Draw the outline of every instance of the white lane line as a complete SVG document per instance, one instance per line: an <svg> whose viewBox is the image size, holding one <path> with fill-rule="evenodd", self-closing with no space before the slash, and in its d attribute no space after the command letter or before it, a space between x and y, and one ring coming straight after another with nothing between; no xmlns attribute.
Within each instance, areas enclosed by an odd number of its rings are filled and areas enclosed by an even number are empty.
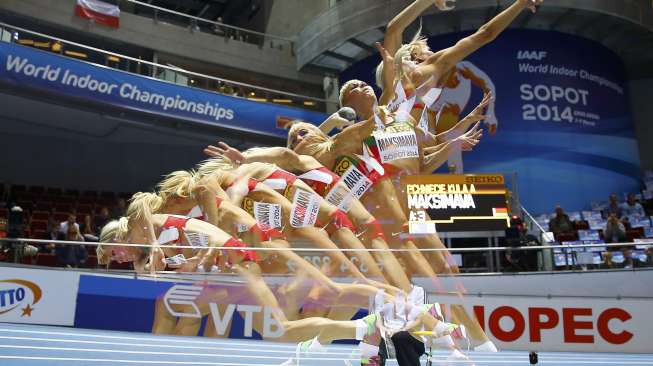
<svg viewBox="0 0 653 366"><path fill-rule="evenodd" d="M39 346L11 345L0 345L0 348L20 349L46 350L80 352L95 352L118 353L132 354L155 355L187 356L204 357L237 357L246 358L269 359L277 359L286 360L288 356L283 357L269 356L250 356L245 354L229 355L198 353L176 352L146 351L130 351L111 349L93 349L79 348L61 347ZM473 361L478 362L492 361L497 359L508 360L498 353L495 357L470 357ZM306 360L343 360L343 358L329 358L307 357ZM521 357L509 357L513 359L525 361L527 357L523 356ZM444 357L448 356L448 352L444 351L438 357ZM349 357L353 357L358 355L351 353L343 355ZM432 358L436 359L438 356ZM333 356L331 353L329 356Z"/></svg>
<svg viewBox="0 0 653 366"><path fill-rule="evenodd" d="M194 340L182 339L181 335L179 339L168 336L162 336L146 333L142 337L116 336L82 333L63 332L45 331L37 331L18 329L4 328L0 328L0 332L8 332L34 334L69 336L81 338L102 338L111 339L149 341L169 341L179 343L218 345L221 343L228 343L228 345L237 346L252 346L254 342L261 342L261 340L252 339L250 342L236 341L228 339L215 339L215 341L202 340L200 339ZM297 344L289 344L277 343L268 340L266 343L271 348L277 348L295 350ZM195 338L204 338L202 337L192 337Z"/></svg>
<svg viewBox="0 0 653 366"><path fill-rule="evenodd" d="M252 363L243 364L245 363L222 363L206 362L184 361L164 361L142 360L128 360L122 359L118 360L102 359L58 357L46 357L24 356L6 356L0 355L0 359L31 360L59 361L78 362L103 362L141 364L164 364L187 365L203 365L226 366L252 366ZM279 365L267 364L254 364L257 366L277 366Z"/></svg>
<svg viewBox="0 0 653 366"><path fill-rule="evenodd" d="M188 365L197 365L246 366L250 366L254 365L259 366L278 366L278 364L271 365L265 364L254 364L250 363L246 364L234 363L219 363L207 362L185 361L164 361L142 360L112 360L106 359L74 358L52 357L17 356L4 356L0 355L0 359L36 360L58 361L99 362L127 363L150 364L165 364ZM524 361L493 360L491 361L486 361L483 363L510 364L524 364ZM446 360L447 363L457 363L468 364L473 361L466 360L456 361ZM349 359L349 361L359 362L361 360ZM311 358L305 361L319 360ZM335 361L343 362L343 359L338 359Z"/></svg>
<svg viewBox="0 0 653 366"><path fill-rule="evenodd" d="M219 347L206 347L183 345L164 344L162 343L156 344L134 343L113 342L101 341L75 340L50 338L22 337L0 336L0 339L4 339L26 341L53 342L54 343L70 343L93 344L100 345L123 346L146 347L167 348L193 349L200 350L231 351L243 352L243 348ZM262 352L275 353L281 353L287 355L294 354L294 350L290 351L276 350L269 350L266 348L267 344L261 344ZM356 349L352 348L349 352L328 352L328 354L339 355L348 355ZM1 347L12 346L10 345L0 345Z"/></svg>
<svg viewBox="0 0 653 366"><path fill-rule="evenodd" d="M232 355L206 354L177 352L164 352L142 351L129 351L110 349L87 349L63 347L31 346L22 346L0 345L0 348L22 349L37 350L63 351L80 352L111 353L119 353L139 355L160 355L181 356L204 357L212 357L221 358L219 357L232 358L236 357L239 358L266 359L281 360L286 360L290 357L263 356L249 355L246 354ZM341 361L343 358L329 358L311 357L305 359L325 361Z"/></svg>

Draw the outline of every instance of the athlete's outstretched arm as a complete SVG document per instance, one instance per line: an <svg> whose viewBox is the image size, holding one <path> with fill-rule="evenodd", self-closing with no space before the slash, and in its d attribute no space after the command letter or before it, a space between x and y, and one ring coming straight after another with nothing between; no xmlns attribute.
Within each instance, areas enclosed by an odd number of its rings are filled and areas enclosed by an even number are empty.
<svg viewBox="0 0 653 366"><path fill-rule="evenodd" d="M448 7L446 0L416 0L397 15L388 23L385 34L384 41L384 46L393 56L400 47L402 43L402 36L405 29L427 9L433 4L441 10L450 10L454 7ZM453 3L455 1L449 1Z"/></svg>
<svg viewBox="0 0 653 366"><path fill-rule="evenodd" d="M411 73L411 78L415 85L420 85L428 80L431 76L435 75L439 78L443 77L458 63L477 50L481 47L491 42L514 21L519 14L525 9L530 9L534 12L537 6L543 2L543 0L516 0L512 5L482 26L473 34L461 40L455 45L447 49L438 52L432 55Z"/></svg>
<svg viewBox="0 0 653 366"><path fill-rule="evenodd" d="M337 112L335 112L319 125L319 128L323 133L328 134L334 129L341 130L354 124L354 122L348 120L342 117Z"/></svg>
<svg viewBox="0 0 653 366"><path fill-rule="evenodd" d="M424 148L424 156L421 167L421 174L430 174L444 163L448 158L450 152L454 149L461 149L464 151L469 151L478 144L482 136L482 132L477 122L477 125L465 134L453 140L428 148Z"/></svg>

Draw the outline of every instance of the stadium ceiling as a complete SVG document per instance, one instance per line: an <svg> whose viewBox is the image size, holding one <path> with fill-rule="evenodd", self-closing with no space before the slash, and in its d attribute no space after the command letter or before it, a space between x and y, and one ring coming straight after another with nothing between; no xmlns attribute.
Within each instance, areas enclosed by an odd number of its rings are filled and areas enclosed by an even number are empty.
<svg viewBox="0 0 653 366"><path fill-rule="evenodd" d="M513 23L513 28L551 30L581 36L598 42L616 52L623 60L630 80L653 76L653 10L650 0L630 0L626 1L604 0L546 0L536 16L526 11ZM346 69L352 64L376 52L374 42L383 40L385 27L391 18L409 4L411 0L346 0L338 3L308 24L299 35L296 48L299 70L338 73ZM512 0L475 0L471 1L457 1L455 10L450 12L438 12L434 7L422 17L423 35L434 35L460 31L475 30L510 4ZM406 38L413 35L418 25L414 24L405 34Z"/></svg>
<svg viewBox="0 0 653 366"><path fill-rule="evenodd" d="M232 25L241 26L245 25L250 20L261 10L262 0L140 0L156 6L197 17L216 21L219 16L226 23ZM138 12L146 12L149 10L140 8Z"/></svg>

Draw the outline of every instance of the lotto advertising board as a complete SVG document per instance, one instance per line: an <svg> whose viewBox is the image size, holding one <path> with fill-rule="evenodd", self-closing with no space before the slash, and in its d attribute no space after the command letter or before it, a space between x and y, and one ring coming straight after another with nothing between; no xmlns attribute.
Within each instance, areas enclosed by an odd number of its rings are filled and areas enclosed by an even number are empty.
<svg viewBox="0 0 653 366"><path fill-rule="evenodd" d="M73 325L76 308L76 298L79 275L74 272L59 270L37 270L8 267L0 267L0 322L39 324L69 326Z"/></svg>
<svg viewBox="0 0 653 366"><path fill-rule="evenodd" d="M402 178L401 183L406 194L404 198L409 211L409 227L411 234L430 234L438 232L461 231L503 231L509 226L509 219L506 201L506 190L504 177L498 174L472 175L435 174L420 176L407 176Z"/></svg>
<svg viewBox="0 0 653 366"><path fill-rule="evenodd" d="M531 30L507 30L490 44L481 48L457 66L451 77L444 81L445 88L435 105L441 106L437 130L445 130L467 114L481 101L484 90L493 90L496 100L488 111L487 129L479 145L472 151L449 157L449 165L464 173L501 173L508 175L516 171L521 202L532 212L552 212L554 204L559 203L568 210L588 209L591 201L606 199L611 192L635 191L639 189L640 166L630 109L624 67L617 55L598 43L579 37L551 31ZM381 58L374 55L357 63L341 74L341 82L354 78L363 80L374 86L374 69ZM429 45L434 51L449 47L470 33L454 33L428 38Z"/></svg>

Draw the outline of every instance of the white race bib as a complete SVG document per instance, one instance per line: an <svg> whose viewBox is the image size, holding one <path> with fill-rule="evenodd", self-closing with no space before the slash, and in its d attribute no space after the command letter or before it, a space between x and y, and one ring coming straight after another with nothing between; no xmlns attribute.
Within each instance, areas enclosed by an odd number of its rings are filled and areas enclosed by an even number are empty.
<svg viewBox="0 0 653 366"><path fill-rule="evenodd" d="M195 205L187 215L189 217L194 218L198 218L202 217L202 219L204 215L199 205Z"/></svg>
<svg viewBox="0 0 653 366"><path fill-rule="evenodd" d="M282 215L281 206L276 204L263 203L259 202L254 202L254 216L257 221L264 227L269 228L278 228L282 227Z"/></svg>
<svg viewBox="0 0 653 366"><path fill-rule="evenodd" d="M276 179L267 179L262 182L265 185L274 190L280 191L284 190L287 186L287 183L285 179L278 179L274 178Z"/></svg>
<svg viewBox="0 0 653 366"><path fill-rule="evenodd" d="M336 207L345 212L349 212L351 203L353 196L351 192L343 182L339 181L329 192L325 198L326 201Z"/></svg>
<svg viewBox="0 0 653 366"><path fill-rule="evenodd" d="M159 244L164 244L176 241L179 237L179 232L177 228L172 227L164 230L159 234L158 241Z"/></svg>
<svg viewBox="0 0 653 366"><path fill-rule="evenodd" d="M339 182L344 183L349 190L356 199L360 199L363 195L373 184L371 180L366 176L353 164L342 176Z"/></svg>
<svg viewBox="0 0 653 366"><path fill-rule="evenodd" d="M208 247L209 243L209 237L207 234L195 232L184 232L184 234L189 244L194 247Z"/></svg>
<svg viewBox="0 0 653 366"><path fill-rule="evenodd" d="M315 222L316 222L320 204L318 196L317 196L310 192L299 189L296 189L293 201L293 205L291 213L291 226L297 228L310 226L314 226Z"/></svg>
<svg viewBox="0 0 653 366"><path fill-rule="evenodd" d="M411 158L419 158L419 153L416 135L415 135L414 131L407 131L390 133L386 132L378 131L373 134L380 153L382 163L386 163L397 160Z"/></svg>

